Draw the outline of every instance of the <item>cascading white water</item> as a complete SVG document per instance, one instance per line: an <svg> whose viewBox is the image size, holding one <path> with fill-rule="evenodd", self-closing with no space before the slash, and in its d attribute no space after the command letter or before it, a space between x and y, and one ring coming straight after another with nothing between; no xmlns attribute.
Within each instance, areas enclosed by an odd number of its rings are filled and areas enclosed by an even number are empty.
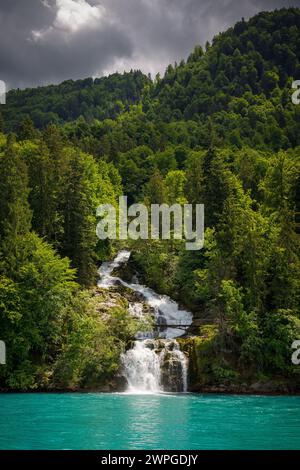
<svg viewBox="0 0 300 470"><path fill-rule="evenodd" d="M136 341L134 347L122 355L122 360L124 371L128 384L128 392L135 393L157 393L161 391L160 364L160 358L155 349L151 347L152 343L151 340L144 340L142 341Z"/></svg>
<svg viewBox="0 0 300 470"><path fill-rule="evenodd" d="M146 339L142 341L136 341L133 348L122 355L122 361L126 378L128 383L128 393L158 393L164 391L187 392L187 360L184 354L179 348L177 340L162 340Z"/></svg>
<svg viewBox="0 0 300 470"><path fill-rule="evenodd" d="M109 262L103 262L99 270L100 278L98 282L98 287L103 288L108 288L112 286L118 278L111 276L112 272L128 261L130 257L130 251L122 250L118 254L114 260Z"/></svg>
<svg viewBox="0 0 300 470"><path fill-rule="evenodd" d="M155 313L156 321L159 326L159 332L148 332L139 337L140 341L136 341L133 348L122 355L124 374L128 383L128 392L135 393L156 393L164 391L187 391L187 358L181 350L176 339L184 334L187 328L192 322L192 313L179 308L178 304L167 296L158 294L151 289L138 283L137 279L132 283L128 283L119 278L112 275L113 271L129 260L131 252L122 249L113 261L103 263L99 270L100 278L98 286L107 289L118 283L142 295L148 305L152 307ZM136 302L129 305L129 310L135 317L141 317L143 313L142 303Z"/></svg>
<svg viewBox="0 0 300 470"><path fill-rule="evenodd" d="M159 333L159 337L168 339L177 338L183 335L188 327L192 322L192 316L191 312L179 308L178 304L169 297L165 295L160 295L151 289L138 283L127 283L118 277L112 276L112 272L128 261L131 253L127 250L121 250L112 262L104 262L99 270L100 280L98 283L98 287L107 289L118 283L122 284L123 286L141 294L149 306L153 308L156 317L157 323L161 325L161 330ZM165 324L167 327L163 328Z"/></svg>

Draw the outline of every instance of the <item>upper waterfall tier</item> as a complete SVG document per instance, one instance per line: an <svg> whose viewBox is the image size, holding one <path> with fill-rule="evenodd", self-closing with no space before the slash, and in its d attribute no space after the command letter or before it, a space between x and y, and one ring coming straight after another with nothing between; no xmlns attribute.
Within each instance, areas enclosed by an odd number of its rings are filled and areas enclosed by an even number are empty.
<svg viewBox="0 0 300 470"><path fill-rule="evenodd" d="M136 282L129 283L122 280L121 278L113 276L113 271L129 260L131 251L121 250L113 261L103 263L99 270L100 278L98 286L102 288L108 288L112 286L117 282L130 289L141 294L148 305L152 307L155 313L157 325L162 325L157 337L169 339L180 337L185 333L188 327L192 322L192 316L191 312L179 308L179 305L169 297L165 295L161 295L149 288Z"/></svg>

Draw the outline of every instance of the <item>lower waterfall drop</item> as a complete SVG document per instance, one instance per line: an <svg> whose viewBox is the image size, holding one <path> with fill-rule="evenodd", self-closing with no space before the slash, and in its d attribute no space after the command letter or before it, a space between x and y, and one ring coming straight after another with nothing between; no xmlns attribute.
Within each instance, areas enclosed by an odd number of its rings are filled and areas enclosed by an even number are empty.
<svg viewBox="0 0 300 470"><path fill-rule="evenodd" d="M170 340L156 339L144 339L146 340L136 341L133 348L124 353L121 358L123 368L123 372L128 384L127 392L132 393L158 393L166 391L169 392L187 392L187 360L183 352L180 351L178 343L175 339Z"/></svg>
<svg viewBox="0 0 300 470"><path fill-rule="evenodd" d="M124 374L128 384L128 388L127 391L133 393L156 393L161 392L160 365L159 357L156 353L153 342L152 340L143 340L141 341L136 341L133 348L124 353L121 358Z"/></svg>

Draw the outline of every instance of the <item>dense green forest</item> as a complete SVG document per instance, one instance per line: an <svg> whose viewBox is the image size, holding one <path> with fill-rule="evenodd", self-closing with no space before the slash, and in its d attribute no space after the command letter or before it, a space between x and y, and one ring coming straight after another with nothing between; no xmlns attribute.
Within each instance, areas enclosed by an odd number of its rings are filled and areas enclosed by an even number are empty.
<svg viewBox="0 0 300 470"><path fill-rule="evenodd" d="M75 81L71 80L66 81L61 84L24 90L11 90L8 94L8 105L4 110L6 123L9 130L18 130L23 119L29 114L36 128L43 128L50 123L62 124L66 121L73 121L82 115L89 123L94 119L104 120L109 118L114 119L132 105L140 101L142 92L146 84L150 83L150 79L146 77L139 71L132 71L121 75L117 73L108 77L94 79L90 78Z"/></svg>
<svg viewBox="0 0 300 470"><path fill-rule="evenodd" d="M113 254L117 247L112 243L98 241L96 234L96 208L101 202L116 204L119 195L126 194L130 202L161 203L205 203L205 247L197 252L189 252L182 241L138 241L133 244L133 263L147 285L172 297L188 307L206 326L198 327L196 349L211 361L204 361L204 372L213 383L224 379L237 380L241 377L283 377L299 383L299 369L291 364L291 343L300 337L299 295L300 287L299 231L300 189L300 107L291 103L292 82L300 78L300 9L284 9L270 13L261 13L247 22L243 20L202 47L198 45L187 59L168 67L164 77L156 76L153 81L138 71L93 80L67 81L60 85L8 92L7 106L1 106L0 133L0 331L9 352L7 365L0 368L0 386L14 389L87 387L105 383L118 369L120 354L142 325L129 315L125 301L101 316L95 289L98 265Z"/></svg>

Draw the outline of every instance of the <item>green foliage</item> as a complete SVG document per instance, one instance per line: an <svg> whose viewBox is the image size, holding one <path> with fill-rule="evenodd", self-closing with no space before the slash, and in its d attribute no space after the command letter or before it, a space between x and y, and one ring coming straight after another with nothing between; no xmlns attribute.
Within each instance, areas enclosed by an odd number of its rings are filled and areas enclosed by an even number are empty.
<svg viewBox="0 0 300 470"><path fill-rule="evenodd" d="M119 368L120 355L125 349L126 343L137 333L140 325L130 315L126 309L118 308L111 310L109 317L104 321L97 310L97 303L86 294L81 294L72 302L64 313L67 328L64 332L65 338L61 353L54 365L54 371L53 382L56 386L64 388L93 387L103 384L117 372Z"/></svg>
<svg viewBox="0 0 300 470"><path fill-rule="evenodd" d="M74 281L75 273L69 267L69 261L58 257L50 246L33 234L19 237L17 245L18 249L12 266L6 269L6 259L1 258L0 305L0 331L6 342L8 354L7 365L0 369L1 379L5 385L14 388L26 388L35 386L38 366L45 361L50 363L57 352L57 347L61 340L62 320L61 316L62 310L69 302L76 289ZM10 279L5 273L10 272Z"/></svg>
<svg viewBox="0 0 300 470"><path fill-rule="evenodd" d="M89 78L75 81L68 80L59 85L52 85L35 89L17 90L11 90L7 95L7 103L4 112L6 127L10 130L19 131L20 138L31 138L33 129L31 125L32 120L36 128L44 128L50 123L58 124L67 121L72 121L82 116L84 120L89 122L94 118L102 120L108 118L114 119L130 104L134 104L140 100L142 91L149 79L139 71L132 71L123 75L116 73L110 76L96 79Z"/></svg>
<svg viewBox="0 0 300 470"><path fill-rule="evenodd" d="M3 252L6 257L7 268L12 269L14 258L17 254L18 249L17 245L19 236L27 234L31 227L31 212L28 201L29 188L28 185L28 177L26 164L23 159L15 148L13 140L13 136L9 136L6 149L4 155L0 156L0 233L1 247Z"/></svg>
<svg viewBox="0 0 300 470"><path fill-rule="evenodd" d="M0 387L25 390L52 386L55 365L68 338L63 335L67 324L71 335L73 319L66 317L65 310L70 312L74 303L80 306L79 314L87 316L85 325L89 325L97 338L98 327L92 307L88 310L90 294L86 293L86 305L77 299L80 287L75 280L86 286L94 283L96 268L100 256L107 255L108 245L101 246L95 234L97 206L102 202L114 203L121 190L120 176L114 166L103 161L98 163L91 156L66 144L56 126L50 126L43 135L15 143L13 136L1 139L2 149L0 156L0 211L1 215L0 232L0 332L6 343L8 354L7 364L0 369ZM113 335L109 338L106 361L107 371L115 369L113 365L120 355L116 324L112 322ZM118 324L122 331L123 338L131 323L126 315ZM99 330L108 339L108 329L101 322ZM33 227L48 243L31 231L31 221ZM81 349L75 353L81 356ZM117 352L113 355L113 347ZM70 264L77 269L71 269Z"/></svg>

